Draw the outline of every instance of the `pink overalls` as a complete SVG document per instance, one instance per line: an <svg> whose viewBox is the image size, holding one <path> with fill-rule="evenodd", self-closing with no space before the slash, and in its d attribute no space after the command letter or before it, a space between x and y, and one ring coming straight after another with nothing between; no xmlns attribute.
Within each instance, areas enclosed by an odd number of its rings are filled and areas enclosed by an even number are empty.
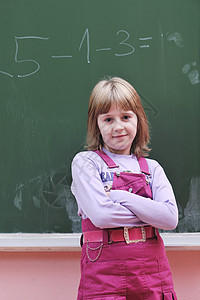
<svg viewBox="0 0 200 300"><path fill-rule="evenodd" d="M84 219L82 223L83 234L98 233L102 231L103 242L89 242L83 239L81 263L81 277L77 300L173 300L177 300L173 285L171 273L168 261L162 239L159 234L158 230L153 228L155 231L155 236L151 238L143 239L142 230L141 231L141 241L137 242L129 242L129 229L125 228L102 229L95 227L89 219ZM148 183L149 174L147 161L143 157L138 160L142 174L126 173L114 173L112 189L120 189L135 193L142 196L152 198L152 194L151 189ZM125 232L126 229L125 241L113 242L109 240L109 232L115 233L118 229ZM116 164L104 152L96 151L109 167L107 168L117 168Z"/></svg>

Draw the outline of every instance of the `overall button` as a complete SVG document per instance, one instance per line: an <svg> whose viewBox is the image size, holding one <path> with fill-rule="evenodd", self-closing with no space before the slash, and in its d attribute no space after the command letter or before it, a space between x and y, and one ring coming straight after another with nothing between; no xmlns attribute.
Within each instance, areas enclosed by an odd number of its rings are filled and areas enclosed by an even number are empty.
<svg viewBox="0 0 200 300"><path fill-rule="evenodd" d="M119 177L120 176L120 172L118 171L116 171L116 176Z"/></svg>

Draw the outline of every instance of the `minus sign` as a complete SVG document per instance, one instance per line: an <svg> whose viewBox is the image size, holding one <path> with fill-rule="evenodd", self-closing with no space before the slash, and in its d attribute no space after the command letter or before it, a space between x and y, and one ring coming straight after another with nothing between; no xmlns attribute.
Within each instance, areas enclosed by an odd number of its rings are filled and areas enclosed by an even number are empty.
<svg viewBox="0 0 200 300"><path fill-rule="evenodd" d="M153 38L151 37L148 37L144 38L139 38L139 40L151 40Z"/></svg>
<svg viewBox="0 0 200 300"><path fill-rule="evenodd" d="M52 56L52 58L72 58L72 56Z"/></svg>
<svg viewBox="0 0 200 300"><path fill-rule="evenodd" d="M96 49L96 51L107 51L112 49L110 48L104 48L100 49Z"/></svg>

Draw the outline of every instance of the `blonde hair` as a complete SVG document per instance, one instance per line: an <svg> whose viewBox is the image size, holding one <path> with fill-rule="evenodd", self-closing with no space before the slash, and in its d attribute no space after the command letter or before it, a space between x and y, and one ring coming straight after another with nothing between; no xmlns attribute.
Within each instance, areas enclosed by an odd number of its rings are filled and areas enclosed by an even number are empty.
<svg viewBox="0 0 200 300"><path fill-rule="evenodd" d="M148 156L148 153L151 149L148 148L149 138L149 128L147 118L145 113L139 96L133 86L123 79L118 77L114 77L108 78L102 80L97 83L92 92L90 97L88 111L87 129L87 133L86 148L93 151L97 150L101 150L104 145L97 122L97 119L100 114L103 114L108 112L112 104L115 104L124 110L132 110L137 116L138 121L137 128L137 133L131 147L131 152L137 156Z"/></svg>

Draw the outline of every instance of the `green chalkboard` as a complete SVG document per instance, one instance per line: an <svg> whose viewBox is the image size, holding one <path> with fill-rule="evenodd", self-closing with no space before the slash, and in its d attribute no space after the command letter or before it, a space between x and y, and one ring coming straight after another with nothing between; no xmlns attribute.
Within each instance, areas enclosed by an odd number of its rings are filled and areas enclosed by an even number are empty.
<svg viewBox="0 0 200 300"><path fill-rule="evenodd" d="M174 188L180 212L179 232L200 231L200 98L200 64L199 60L200 50L200 0L47 0L0 0L0 132L0 232L80 232L80 222L75 201L70 191L71 178L70 165L74 154L83 148L86 132L86 118L89 95L95 83L105 75L119 76L131 82L140 95L151 125L151 157L157 159L164 168Z"/></svg>

